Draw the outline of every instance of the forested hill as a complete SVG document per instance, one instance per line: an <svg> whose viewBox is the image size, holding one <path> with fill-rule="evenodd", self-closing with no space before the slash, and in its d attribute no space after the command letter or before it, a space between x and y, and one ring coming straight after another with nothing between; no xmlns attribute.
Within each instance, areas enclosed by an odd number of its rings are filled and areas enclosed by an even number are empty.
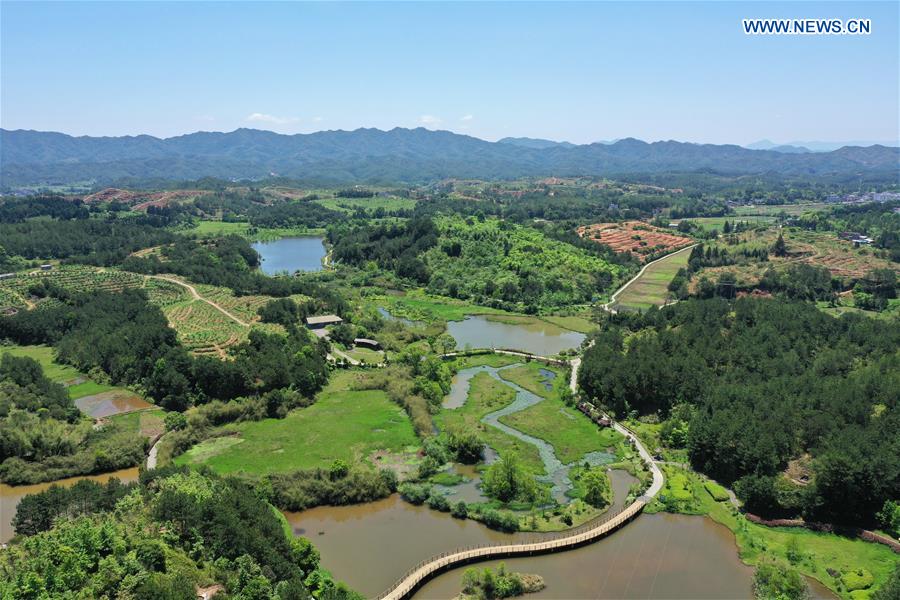
<svg viewBox="0 0 900 600"><path fill-rule="evenodd" d="M89 180L101 183L126 178L196 179L207 176L230 178L256 178L276 174L293 178L329 182L366 181L374 182L421 182L450 177L491 179L552 175L600 175L708 171L732 174L770 174L800 176L856 177L863 175L895 179L900 159L900 149L881 146L849 147L826 153L788 154L765 150L751 150L734 145L691 144L672 141L648 143L629 138L612 144L562 145L495 143L445 131L395 128L389 131L366 129L287 135L243 128L229 133L200 132L164 139L145 135L120 137L74 137L59 133L0 129L0 171L3 187L45 183L66 183Z"/></svg>

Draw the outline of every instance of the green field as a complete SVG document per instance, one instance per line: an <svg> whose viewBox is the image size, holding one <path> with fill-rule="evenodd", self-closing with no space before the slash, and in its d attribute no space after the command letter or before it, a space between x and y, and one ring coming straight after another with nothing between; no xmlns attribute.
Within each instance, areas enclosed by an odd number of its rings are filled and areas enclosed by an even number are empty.
<svg viewBox="0 0 900 600"><path fill-rule="evenodd" d="M502 379L509 381L543 398L557 397L560 384L565 386L565 378L564 371L557 367L546 366L538 362L530 362L526 364L501 370L499 374ZM541 373L542 370L549 371L556 376L548 377ZM548 390L546 384L551 384Z"/></svg>
<svg viewBox="0 0 900 600"><path fill-rule="evenodd" d="M364 462L376 451L413 455L419 446L419 441L404 410L389 400L385 393L379 390L351 391L347 390L352 372L335 375L326 389L320 393L314 405L291 412L283 419L269 419L226 426L221 432L227 435L203 441L175 460L175 464L204 464L221 473L243 472L253 474L264 474L327 466L335 459L342 459L353 464Z"/></svg>
<svg viewBox="0 0 900 600"><path fill-rule="evenodd" d="M669 297L668 286L680 268L686 267L691 250L685 249L669 255L648 266L638 278L627 286L617 297L614 305L616 309L646 310L652 306L663 306Z"/></svg>
<svg viewBox="0 0 900 600"><path fill-rule="evenodd" d="M589 333L598 328L597 324L584 317L578 316L563 316L551 315L539 317L543 320L554 324L565 329L582 333Z"/></svg>
<svg viewBox="0 0 900 600"><path fill-rule="evenodd" d="M387 295L375 298L374 302L383 307L394 316L418 321L435 322L457 321L464 320L467 315L476 314L491 314L504 315L511 314L500 310L480 306L451 298L434 296L419 292L412 292L401 296Z"/></svg>
<svg viewBox="0 0 900 600"><path fill-rule="evenodd" d="M0 356L7 354L18 356L25 356L33 359L40 363L46 376L53 381L64 385L68 382L83 381L67 386L69 395L73 400L87 396L121 388L95 382L90 380L76 369L70 366L54 362L54 349L49 346L40 345L36 346L0 346Z"/></svg>
<svg viewBox="0 0 900 600"><path fill-rule="evenodd" d="M126 428L148 438L152 438L162 434L165 430L164 417L165 411L161 409L156 408L146 410L138 411L116 415L108 418L111 422L123 425Z"/></svg>
<svg viewBox="0 0 900 600"><path fill-rule="evenodd" d="M291 236L312 235L323 235L325 230L317 229L283 228L253 228L249 222L229 222L206 220L200 220L192 228L180 230L181 233L197 235L201 237L217 237L230 234L239 235L254 241L269 241ZM255 229L251 234L250 229Z"/></svg>
<svg viewBox="0 0 900 600"><path fill-rule="evenodd" d="M501 418L501 422L522 432L544 440L553 446L556 455L562 463L567 464L578 461L587 453L606 450L621 441L622 436L610 428L600 428L579 412L566 406L556 399L548 399L524 410Z"/></svg>
<svg viewBox="0 0 900 600"><path fill-rule="evenodd" d="M548 391L544 384L545 378L540 374L540 370L547 368L537 363L531 363L518 367L514 367L500 371L500 376L546 399L522 411L501 418L500 422L534 437L542 439L552 445L557 456L565 465L579 460L588 452L603 451L618 444L623 437L610 428L599 428L578 411L566 406L559 398L559 386L565 386L564 373L558 369L552 369L557 375L554 388Z"/></svg>
<svg viewBox="0 0 900 600"><path fill-rule="evenodd" d="M544 474L544 467L537 449L533 446L481 422L481 418L488 414L504 407L514 401L516 393L512 388L497 380L486 373L478 373L471 379L466 403L462 407L455 409L445 409L433 418L439 430L460 429L464 431L475 431L484 442L501 454L512 452L517 453L524 466L536 474Z"/></svg>
<svg viewBox="0 0 900 600"><path fill-rule="evenodd" d="M347 198L339 197L315 200L316 203L332 210L343 212L350 214L361 208L370 214L380 208L386 211L409 210L413 209L418 201L413 199L396 197L379 197L370 198Z"/></svg>
<svg viewBox="0 0 900 600"><path fill-rule="evenodd" d="M739 206L735 208L735 214L742 217L752 215L759 215L772 216L784 213L791 216L800 215L807 212L813 212L823 210L832 205L821 203L803 203L801 204L771 205Z"/></svg>

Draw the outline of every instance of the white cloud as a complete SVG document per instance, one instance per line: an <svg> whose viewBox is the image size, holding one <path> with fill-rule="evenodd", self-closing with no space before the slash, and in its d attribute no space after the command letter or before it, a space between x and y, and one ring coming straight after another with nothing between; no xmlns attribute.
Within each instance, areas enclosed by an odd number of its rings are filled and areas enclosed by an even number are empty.
<svg viewBox="0 0 900 600"><path fill-rule="evenodd" d="M427 127L430 126L436 126L442 123L441 119L435 116L431 115L423 115L419 117L418 122L419 124Z"/></svg>
<svg viewBox="0 0 900 600"><path fill-rule="evenodd" d="M257 122L282 125L294 123L298 122L300 119L296 117L280 117L268 114L260 113L256 112L249 115L245 120L252 122Z"/></svg>
<svg viewBox="0 0 900 600"><path fill-rule="evenodd" d="M315 116L317 117L313 117L312 121L318 123L323 121L325 119L321 116Z"/></svg>
<svg viewBox="0 0 900 600"><path fill-rule="evenodd" d="M468 114L463 116L460 118L460 121L467 122L471 121L475 118L472 114Z"/></svg>
<svg viewBox="0 0 900 600"><path fill-rule="evenodd" d="M209 122L213 122L216 120L214 116L209 114L205 114L203 115L199 115L195 117L197 121Z"/></svg>

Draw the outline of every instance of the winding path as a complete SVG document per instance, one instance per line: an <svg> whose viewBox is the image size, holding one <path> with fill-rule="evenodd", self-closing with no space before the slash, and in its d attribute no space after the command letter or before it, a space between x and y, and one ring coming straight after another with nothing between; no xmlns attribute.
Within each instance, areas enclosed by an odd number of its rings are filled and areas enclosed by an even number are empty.
<svg viewBox="0 0 900 600"><path fill-rule="evenodd" d="M610 534L637 517L660 491L664 482L663 474L649 452L634 433L619 423L614 421L613 428L631 441L650 470L652 477L651 486L630 505L615 515L606 515L575 529L552 536L543 536L534 542L477 546L457 549L430 558L412 568L390 588L377 597L381 600L401 600L409 597L424 583L436 575L453 568L474 562L505 557L526 556L564 551L594 542ZM577 394L577 375L582 362L580 357L567 362L571 366L570 389ZM557 360L514 351L492 350L496 353L523 356L546 360ZM449 357L463 354L454 352L443 355Z"/></svg>
<svg viewBox="0 0 900 600"><path fill-rule="evenodd" d="M173 277L161 275L147 275L146 277L165 281L179 285L188 290L191 295L193 300L200 300L210 305L230 319L244 327L250 327L250 324L246 323L224 308L215 302L204 297L198 292L194 286Z"/></svg>

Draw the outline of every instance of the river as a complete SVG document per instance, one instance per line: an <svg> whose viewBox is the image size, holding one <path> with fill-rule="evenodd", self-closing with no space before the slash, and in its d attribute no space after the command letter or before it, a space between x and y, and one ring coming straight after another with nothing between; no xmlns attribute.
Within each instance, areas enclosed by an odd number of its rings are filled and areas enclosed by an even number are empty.
<svg viewBox="0 0 900 600"><path fill-rule="evenodd" d="M284 273L292 274L297 271L319 271L323 269L322 261L326 254L322 237L310 236L303 236L299 237L287 237L272 241L252 243L252 247L260 254L262 271L269 276Z"/></svg>

